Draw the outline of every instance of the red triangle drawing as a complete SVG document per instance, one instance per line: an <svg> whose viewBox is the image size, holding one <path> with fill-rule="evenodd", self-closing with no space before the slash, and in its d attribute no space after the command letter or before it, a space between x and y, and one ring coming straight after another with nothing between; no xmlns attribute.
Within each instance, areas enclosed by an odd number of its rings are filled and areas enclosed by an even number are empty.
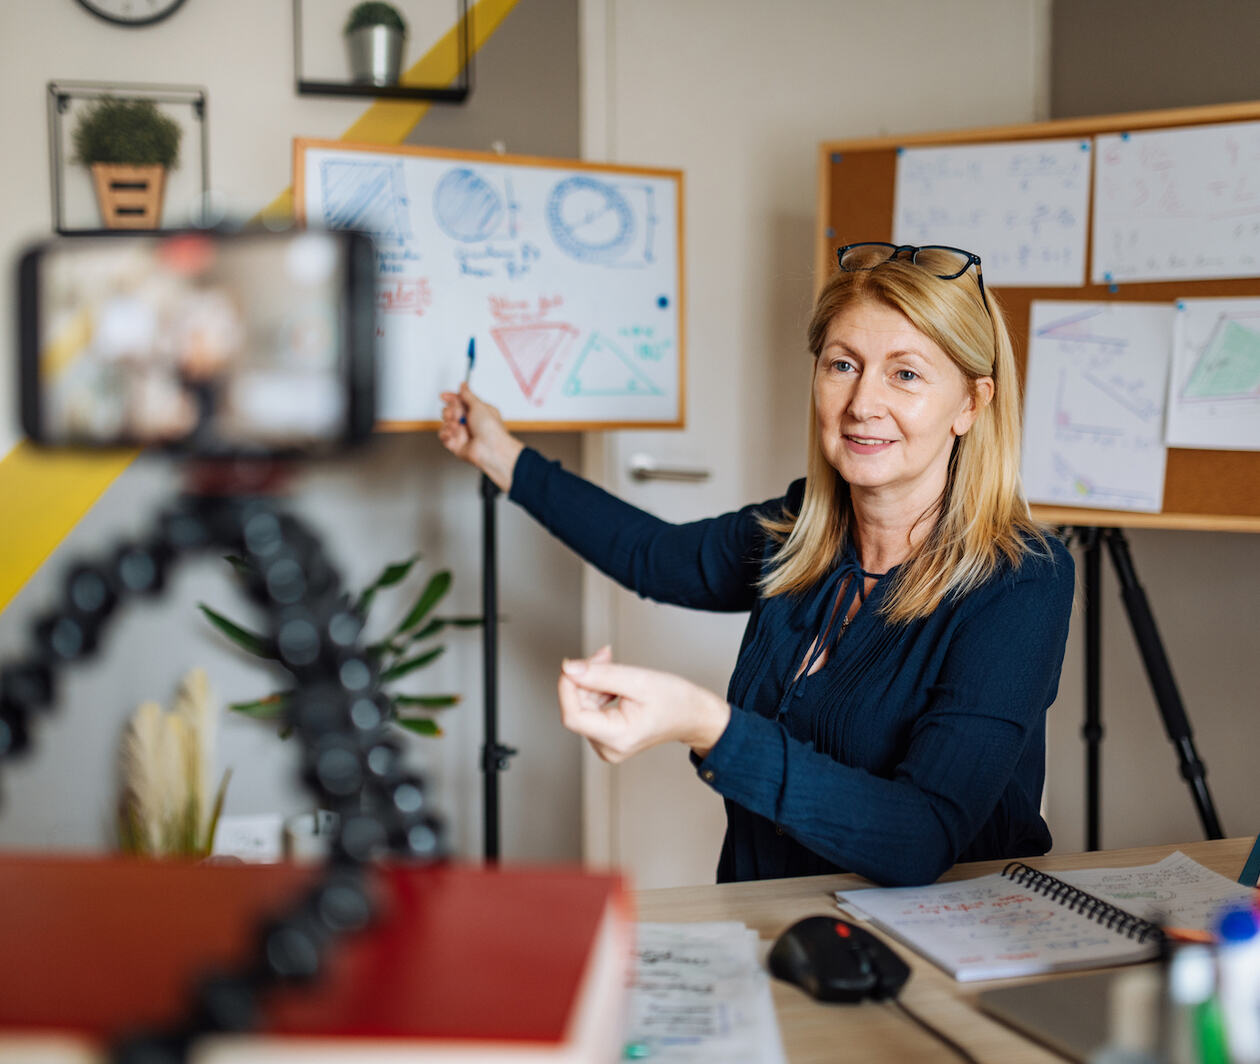
<svg viewBox="0 0 1260 1064"><path fill-rule="evenodd" d="M548 387L560 370L564 355L578 333L575 327L567 323L534 322L518 325L503 326L491 329L491 334L500 349L525 396L537 403L541 403Z"/></svg>

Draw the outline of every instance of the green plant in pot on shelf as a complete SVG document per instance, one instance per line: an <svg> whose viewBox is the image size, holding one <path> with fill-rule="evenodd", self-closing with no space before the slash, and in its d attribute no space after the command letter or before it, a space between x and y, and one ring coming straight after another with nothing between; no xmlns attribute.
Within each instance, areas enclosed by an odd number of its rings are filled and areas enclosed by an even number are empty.
<svg viewBox="0 0 1260 1064"><path fill-rule="evenodd" d="M481 626L481 617L442 617L434 612L452 585L452 573L443 569L431 576L402 618L388 628L385 635L366 646L379 671L381 690L388 702L387 718L411 733L435 737L443 733L433 714L460 702L460 695L445 693L421 693L399 690L400 682L436 661L445 652L445 645L433 643L435 638L446 630ZM240 625L202 602L198 607L212 625L238 647L259 658L279 662L279 654L271 640ZM420 558L418 554L406 560L389 564L354 600L354 610L366 622L380 592L402 584ZM292 691L279 691L257 700L233 703L228 708L258 720L280 720ZM239 571L244 571L248 563L233 555L225 559Z"/></svg>
<svg viewBox="0 0 1260 1064"><path fill-rule="evenodd" d="M345 37L353 80L357 83L380 86L395 85L398 81L401 65L403 46L407 31L403 18L394 6L380 0L369 0L358 4L351 10L343 31Z"/></svg>
<svg viewBox="0 0 1260 1064"><path fill-rule="evenodd" d="M90 168L103 223L106 228L152 229L159 227L167 171L178 166L182 129L176 121L161 112L152 100L135 98L127 99L104 96L84 109L73 132L74 162Z"/></svg>

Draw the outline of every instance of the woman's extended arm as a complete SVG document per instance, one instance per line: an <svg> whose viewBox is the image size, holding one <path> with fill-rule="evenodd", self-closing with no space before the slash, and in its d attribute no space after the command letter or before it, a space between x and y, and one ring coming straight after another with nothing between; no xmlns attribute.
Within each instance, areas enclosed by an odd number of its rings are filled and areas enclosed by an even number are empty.
<svg viewBox="0 0 1260 1064"><path fill-rule="evenodd" d="M452 453L478 467L565 544L627 588L657 601L700 609L730 611L750 609L755 600L761 539L754 506L715 518L675 525L637 508L537 455L509 433L495 408L479 400L465 384L459 393L444 393L443 423L438 438Z"/></svg>

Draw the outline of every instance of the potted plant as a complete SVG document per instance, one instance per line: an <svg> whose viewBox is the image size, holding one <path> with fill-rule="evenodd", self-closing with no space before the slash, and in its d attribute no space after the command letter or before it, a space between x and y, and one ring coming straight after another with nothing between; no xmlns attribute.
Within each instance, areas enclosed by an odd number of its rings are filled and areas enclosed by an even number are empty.
<svg viewBox="0 0 1260 1064"><path fill-rule="evenodd" d="M365 648L376 664L386 702L385 718L413 733L435 737L443 734L432 713L459 703L459 695L400 691L398 682L437 660L446 648L432 639L448 628L467 628L481 625L481 617L440 617L433 612L450 588L453 574L443 569L429 578L409 609L378 638ZM213 626L240 648L257 657L275 662L281 659L272 641L235 623L203 602L199 604L200 610ZM354 598L354 610L365 623L379 592L402 583L419 559L419 555L386 566L375 580ZM280 720L292 692L280 691L257 700L229 704L231 709L257 719ZM243 559L232 555L225 559L239 571L247 564Z"/></svg>
<svg viewBox="0 0 1260 1064"><path fill-rule="evenodd" d="M74 162L90 167L103 223L106 228L156 229L159 225L167 170L177 166L182 130L176 121L160 112L153 101L144 99L122 99L106 96L84 109L73 134Z"/></svg>
<svg viewBox="0 0 1260 1064"><path fill-rule="evenodd" d="M357 83L383 86L396 84L399 76L406 25L399 11L392 4L376 0L369 0L356 5L351 11L344 28L353 80Z"/></svg>

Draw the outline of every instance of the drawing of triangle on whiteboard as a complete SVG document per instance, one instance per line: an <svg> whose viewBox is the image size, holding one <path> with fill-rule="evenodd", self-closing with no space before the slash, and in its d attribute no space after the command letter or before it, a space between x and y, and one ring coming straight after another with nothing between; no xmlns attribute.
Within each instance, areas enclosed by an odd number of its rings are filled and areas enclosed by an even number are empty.
<svg viewBox="0 0 1260 1064"><path fill-rule="evenodd" d="M537 405L541 404L552 382L562 367L564 357L579 331L568 323L532 322L525 324L492 328L491 334L506 360L523 393Z"/></svg>
<svg viewBox="0 0 1260 1064"><path fill-rule="evenodd" d="M591 337L564 385L564 394L575 397L590 396L662 395L662 391L615 344L596 332Z"/></svg>

